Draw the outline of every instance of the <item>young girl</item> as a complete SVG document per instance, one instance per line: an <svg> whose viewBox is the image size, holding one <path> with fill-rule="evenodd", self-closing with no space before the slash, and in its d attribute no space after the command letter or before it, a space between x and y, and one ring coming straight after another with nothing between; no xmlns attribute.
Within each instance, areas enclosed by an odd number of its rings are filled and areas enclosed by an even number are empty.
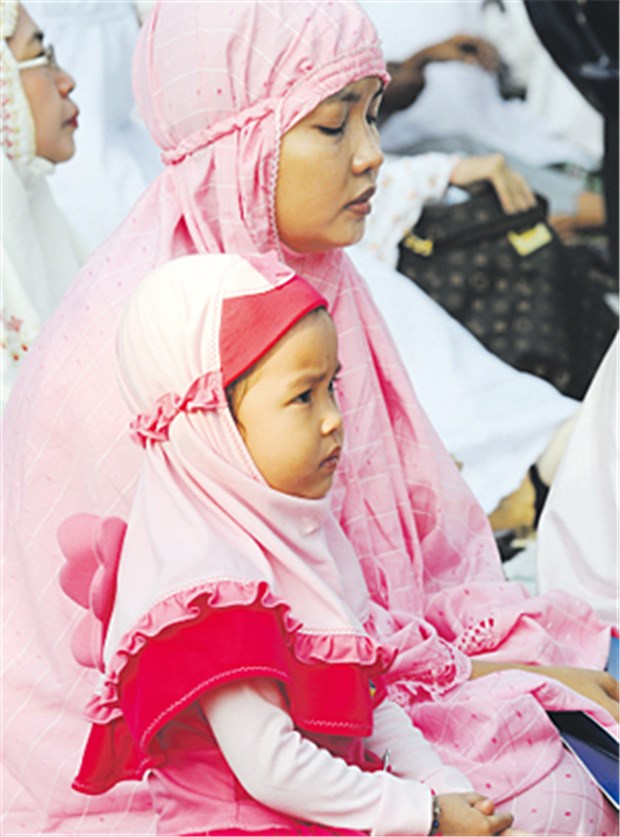
<svg viewBox="0 0 620 837"><path fill-rule="evenodd" d="M91 610L73 642L79 661L100 666L104 679L87 710L93 725L75 790L99 794L122 779L139 778L147 771L161 834L279 833L468 834L495 833L510 825L511 815L494 813L493 802L470 792L471 784L459 771L445 766L397 706L386 700L382 677L394 654L364 633L370 603L354 551L329 510L329 492L343 444L343 426L333 390L339 369L336 334L325 299L273 256L242 257L215 255L183 257L158 269L140 284L125 314L119 337L120 373L129 402L138 415L132 424L132 438L144 448L141 477L126 530L119 518L73 517L61 526L60 541L68 560L60 579L64 590Z"/></svg>

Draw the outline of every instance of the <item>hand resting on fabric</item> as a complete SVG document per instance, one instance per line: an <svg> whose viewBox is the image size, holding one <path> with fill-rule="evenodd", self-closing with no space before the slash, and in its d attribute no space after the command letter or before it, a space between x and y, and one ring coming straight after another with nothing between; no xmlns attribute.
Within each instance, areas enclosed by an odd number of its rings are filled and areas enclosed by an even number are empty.
<svg viewBox="0 0 620 837"><path fill-rule="evenodd" d="M482 835L509 834L513 818L511 814L505 813L496 813L493 801L474 792L470 793L458 793L440 794L437 798L440 806L439 833L443 835Z"/></svg>
<svg viewBox="0 0 620 837"><path fill-rule="evenodd" d="M620 688L619 683L609 672L566 666L538 666L522 664L500 663L472 660L471 680L496 671L515 669L533 672L556 680L603 707L617 722L619 719L619 708Z"/></svg>

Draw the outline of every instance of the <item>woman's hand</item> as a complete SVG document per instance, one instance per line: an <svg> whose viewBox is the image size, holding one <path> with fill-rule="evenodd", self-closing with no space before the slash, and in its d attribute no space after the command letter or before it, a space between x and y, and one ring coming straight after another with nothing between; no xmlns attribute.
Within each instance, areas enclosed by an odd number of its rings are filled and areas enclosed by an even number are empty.
<svg viewBox="0 0 620 837"><path fill-rule="evenodd" d="M439 833L443 835L494 835L502 833L509 829L513 821L512 815L495 813L494 803L489 799L474 792L470 793L453 793L441 794L437 796L440 809L439 826Z"/></svg>
<svg viewBox="0 0 620 837"><path fill-rule="evenodd" d="M427 48L419 53L424 56L426 64L435 61L440 62L457 61L478 66L489 72L497 72L501 64L501 57L496 47L484 39L469 35L457 35Z"/></svg>
<svg viewBox="0 0 620 837"><path fill-rule="evenodd" d="M608 711L617 722L620 718L619 708L620 690L619 682L608 672L566 666L538 666L521 664L501 663L493 663L484 661L472 660L471 680L495 671L515 669L527 671L557 680L576 692L598 704Z"/></svg>
<svg viewBox="0 0 620 837"><path fill-rule="evenodd" d="M586 190L578 196L576 210L573 214L558 214L550 216L549 222L562 241L569 244L581 229L600 228L604 226L606 216L603 196Z"/></svg>
<svg viewBox="0 0 620 837"><path fill-rule="evenodd" d="M393 79L384 92L380 115L383 120L393 113L408 108L419 97L425 86L424 72L427 65L433 62L457 61L478 66L490 72L497 72L502 61L496 47L483 39L467 35L457 35L446 40L418 51L402 62L388 62L388 69Z"/></svg>
<svg viewBox="0 0 620 837"><path fill-rule="evenodd" d="M407 109L415 102L425 87L424 68L413 63L404 63L400 64L388 62L388 69L392 80L384 92L380 108L380 119L384 120L393 113Z"/></svg>
<svg viewBox="0 0 620 837"><path fill-rule="evenodd" d="M619 717L619 682L608 672L579 668L558 666L556 667L534 667L535 671L557 680L582 695L603 707L618 721Z"/></svg>
<svg viewBox="0 0 620 837"><path fill-rule="evenodd" d="M451 173L450 182L457 186L466 186L474 182L484 180L489 181L493 187L499 199L503 211L509 214L524 211L535 205L536 201L534 194L523 177L517 172L509 168L503 156L497 152L489 155L465 157L458 162Z"/></svg>

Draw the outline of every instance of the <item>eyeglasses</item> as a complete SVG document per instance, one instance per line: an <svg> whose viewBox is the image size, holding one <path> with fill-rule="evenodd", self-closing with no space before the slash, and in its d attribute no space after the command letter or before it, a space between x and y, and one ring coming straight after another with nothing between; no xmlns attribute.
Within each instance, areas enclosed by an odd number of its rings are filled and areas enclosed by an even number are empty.
<svg viewBox="0 0 620 837"><path fill-rule="evenodd" d="M49 66L52 70L56 71L60 69L56 59L54 48L51 44L48 46L43 48L43 53L35 58L17 62L17 68L19 71L28 69Z"/></svg>

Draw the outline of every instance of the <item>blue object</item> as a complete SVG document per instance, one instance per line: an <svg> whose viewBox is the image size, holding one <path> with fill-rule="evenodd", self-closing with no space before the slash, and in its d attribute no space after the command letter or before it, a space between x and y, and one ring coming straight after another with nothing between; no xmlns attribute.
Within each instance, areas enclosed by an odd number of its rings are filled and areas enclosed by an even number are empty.
<svg viewBox="0 0 620 837"><path fill-rule="evenodd" d="M607 798L618 811L619 805L619 741L590 717L581 711L570 712L548 712L549 716L558 729L565 744L579 759Z"/></svg>
<svg viewBox="0 0 620 837"><path fill-rule="evenodd" d="M620 645L618 637L613 636L611 640L606 670L617 680L619 679L619 667Z"/></svg>

